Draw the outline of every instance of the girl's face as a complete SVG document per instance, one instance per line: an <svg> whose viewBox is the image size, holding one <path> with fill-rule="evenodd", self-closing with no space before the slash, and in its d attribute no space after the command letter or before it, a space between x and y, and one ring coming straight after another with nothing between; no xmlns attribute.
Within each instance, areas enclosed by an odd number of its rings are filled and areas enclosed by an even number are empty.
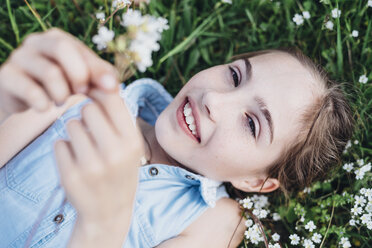
<svg viewBox="0 0 372 248"><path fill-rule="evenodd" d="M156 137L163 150L171 157L186 167L206 177L220 181L230 181L234 186L250 192L249 184L254 185L266 178L266 172L270 164L279 158L285 147L290 145L296 138L300 131L300 119L304 110L313 103L319 91L319 84L305 67L293 57L285 53L277 52L256 56L245 60L241 59L229 64L216 66L200 72L190 79L167 108L160 115L155 126ZM184 107L188 101L192 111L186 109L186 114L194 117L194 122L187 120L196 127L196 135L192 134L185 122Z"/></svg>

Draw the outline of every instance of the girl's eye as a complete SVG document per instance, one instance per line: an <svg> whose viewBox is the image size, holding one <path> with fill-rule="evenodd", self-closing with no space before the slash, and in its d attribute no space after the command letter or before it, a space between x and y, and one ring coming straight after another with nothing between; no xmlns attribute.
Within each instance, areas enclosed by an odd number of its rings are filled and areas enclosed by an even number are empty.
<svg viewBox="0 0 372 248"><path fill-rule="evenodd" d="M249 127L250 127L252 135L253 135L255 139L256 137L255 124L253 119L247 114L246 115L247 119Z"/></svg>
<svg viewBox="0 0 372 248"><path fill-rule="evenodd" d="M238 73L232 68L234 67L229 66L230 72L231 70L231 75L234 82L234 87L238 87L240 83Z"/></svg>

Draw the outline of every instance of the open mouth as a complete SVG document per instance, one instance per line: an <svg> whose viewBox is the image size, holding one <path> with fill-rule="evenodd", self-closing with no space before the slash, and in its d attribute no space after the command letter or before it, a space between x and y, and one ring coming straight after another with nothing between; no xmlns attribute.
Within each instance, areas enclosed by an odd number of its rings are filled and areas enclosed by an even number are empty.
<svg viewBox="0 0 372 248"><path fill-rule="evenodd" d="M179 109L180 114L178 114L183 116L179 116L182 121L181 126L187 134L191 135L192 137L200 143L200 136L198 133L197 127L197 123L195 113L193 113L193 108L191 103L190 103L188 98L186 98L186 99Z"/></svg>

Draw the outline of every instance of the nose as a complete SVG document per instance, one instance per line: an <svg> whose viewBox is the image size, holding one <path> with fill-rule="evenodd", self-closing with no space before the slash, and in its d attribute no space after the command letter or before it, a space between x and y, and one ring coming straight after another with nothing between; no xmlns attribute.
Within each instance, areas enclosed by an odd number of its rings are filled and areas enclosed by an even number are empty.
<svg viewBox="0 0 372 248"><path fill-rule="evenodd" d="M218 118L218 113L220 112L224 112L224 106L227 106L226 102L227 100L225 94L217 91L211 90L206 90L203 95L202 100L202 106L204 111L211 121L216 122Z"/></svg>

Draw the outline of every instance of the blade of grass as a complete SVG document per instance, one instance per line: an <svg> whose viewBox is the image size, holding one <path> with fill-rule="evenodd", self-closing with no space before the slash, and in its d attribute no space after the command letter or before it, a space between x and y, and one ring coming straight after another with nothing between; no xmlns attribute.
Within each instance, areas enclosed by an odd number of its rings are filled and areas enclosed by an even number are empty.
<svg viewBox="0 0 372 248"><path fill-rule="evenodd" d="M36 19L42 28L44 32L45 31L48 29L45 24L41 19L39 14L31 7L27 0L24 0L24 1Z"/></svg>
<svg viewBox="0 0 372 248"><path fill-rule="evenodd" d="M13 31L15 35L17 44L18 45L20 41L19 36L19 30L13 14L12 11L10 4L10 0L6 0L6 1L8 12L9 17Z"/></svg>
<svg viewBox="0 0 372 248"><path fill-rule="evenodd" d="M340 17L338 17L337 20L337 43L336 47L337 59L337 69L340 76L343 76L343 69L342 71L343 65L343 58L342 49L341 32L340 21ZM336 0L336 7L338 10L338 0Z"/></svg>
<svg viewBox="0 0 372 248"><path fill-rule="evenodd" d="M184 51L184 48L188 46L189 43L193 41L194 37L195 38L211 25L213 24L216 18L217 11L216 11L202 22L185 40L178 44L175 48L171 50L159 60L159 65L161 64L170 57L181 52L182 51Z"/></svg>
<svg viewBox="0 0 372 248"><path fill-rule="evenodd" d="M368 54L366 49L367 47L367 46L369 39L370 32L371 32L372 23L371 20L368 24L368 26L364 40L362 48L362 57L366 56Z"/></svg>
<svg viewBox="0 0 372 248"><path fill-rule="evenodd" d="M14 48L8 43L0 37L0 44L2 45L10 51L14 50Z"/></svg>

